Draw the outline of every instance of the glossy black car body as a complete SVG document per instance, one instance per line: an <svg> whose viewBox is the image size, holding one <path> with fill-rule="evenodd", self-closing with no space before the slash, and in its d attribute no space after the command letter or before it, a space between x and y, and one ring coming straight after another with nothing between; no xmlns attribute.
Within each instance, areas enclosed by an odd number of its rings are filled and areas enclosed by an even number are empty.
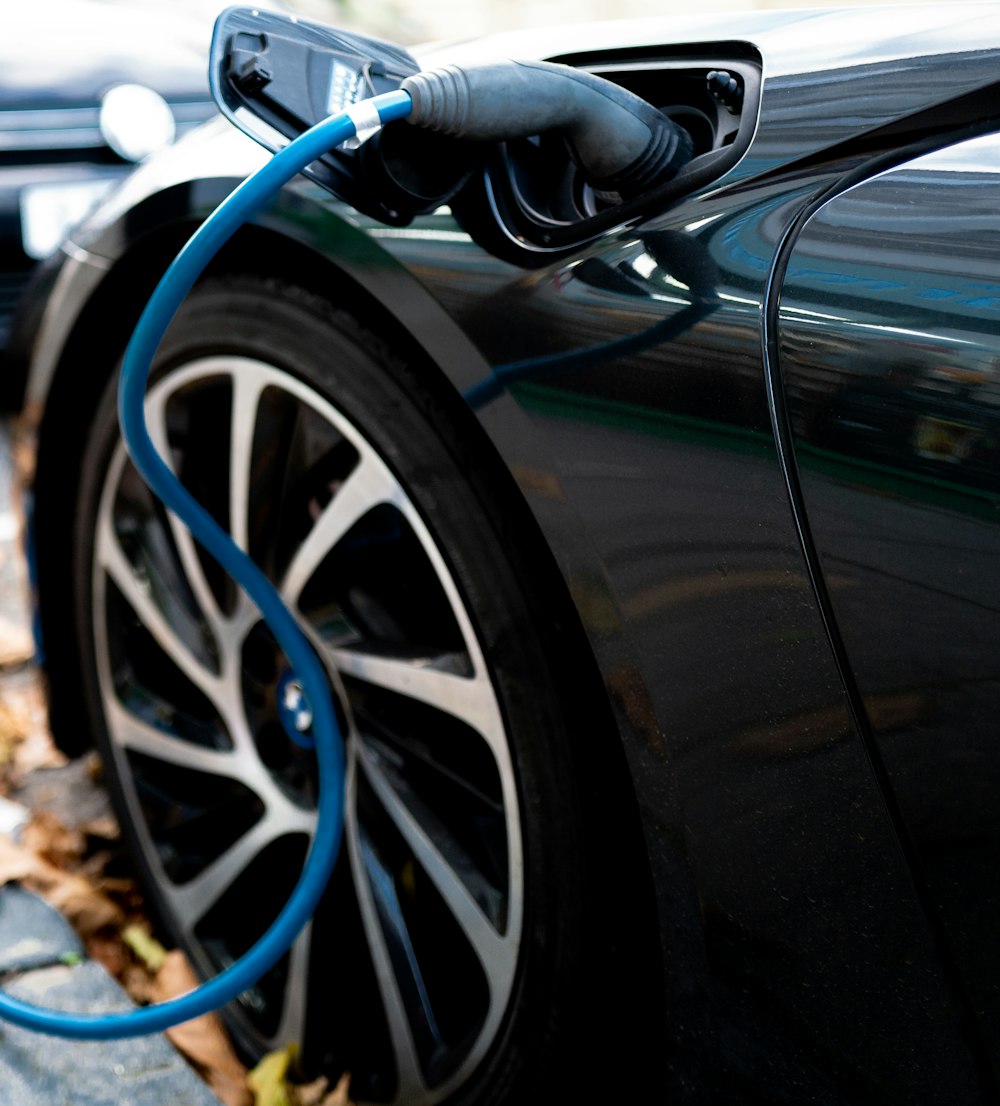
<svg viewBox="0 0 1000 1106"><path fill-rule="evenodd" d="M259 274L350 297L462 413L505 485L547 596L538 617L560 627L574 712L599 784L597 874L629 914L620 971L647 980L642 1055L647 1101L723 1103L995 1103L1000 1062L1000 787L997 552L1000 497L1000 98L1000 21L990 7L781 14L592 27L489 41L481 53L552 58L617 73L737 58L761 71L759 102L743 105L756 125L747 151L717 176L551 251L498 224L503 261L474 244L446 210L391 229L360 219L308 182L293 184L223 255L215 271ZM68 588L64 561L75 464L98 393L155 278L191 229L259 157L219 125L143 171L77 234L53 279L47 311L35 334L29 410L37 431L36 533L42 624L57 688L54 717L64 736L72 729L73 646L59 641ZM612 1042L628 997L593 1012Z"/></svg>
<svg viewBox="0 0 1000 1106"><path fill-rule="evenodd" d="M156 92L169 103L178 134L215 114L205 79L205 47L182 16L163 17L154 12L89 0L49 0L5 13L0 72L0 245L4 259L0 276L0 357L7 351L13 314L36 263L55 249L67 228L128 174L135 162L114 149L101 122L102 100L112 88L138 85ZM3 394L7 403L16 403L24 381L8 379L16 370L6 368Z"/></svg>

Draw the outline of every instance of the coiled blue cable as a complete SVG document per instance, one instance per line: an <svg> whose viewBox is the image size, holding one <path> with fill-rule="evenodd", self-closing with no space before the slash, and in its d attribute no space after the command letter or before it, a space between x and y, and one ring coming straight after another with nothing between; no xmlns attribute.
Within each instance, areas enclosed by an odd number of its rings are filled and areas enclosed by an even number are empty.
<svg viewBox="0 0 1000 1106"><path fill-rule="evenodd" d="M158 1032L224 1006L255 983L288 950L317 907L336 860L342 839L344 806L344 749L324 670L297 622L265 575L184 488L153 446L145 425L144 400L152 358L177 309L217 251L282 185L327 151L365 130L407 116L412 105L408 93L397 91L380 95L327 119L300 135L241 185L202 224L169 267L142 314L126 350L120 378L118 410L123 437L135 465L154 493L186 524L192 534L253 600L299 679L312 709L319 788L316 831L299 882L272 926L249 951L213 979L177 999L127 1012L97 1015L54 1011L26 1003L0 991L0 1017L29 1029L68 1038L102 1040L131 1037Z"/></svg>

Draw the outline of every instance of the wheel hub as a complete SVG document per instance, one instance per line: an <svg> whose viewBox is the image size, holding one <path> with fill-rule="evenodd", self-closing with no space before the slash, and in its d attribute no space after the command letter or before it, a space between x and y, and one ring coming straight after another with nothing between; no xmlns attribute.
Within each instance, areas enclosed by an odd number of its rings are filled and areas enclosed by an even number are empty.
<svg viewBox="0 0 1000 1106"><path fill-rule="evenodd" d="M280 721L288 737L297 745L308 748L314 746L311 734L313 719L313 711L300 679L293 671L289 670L284 673L279 680L277 690L277 702Z"/></svg>

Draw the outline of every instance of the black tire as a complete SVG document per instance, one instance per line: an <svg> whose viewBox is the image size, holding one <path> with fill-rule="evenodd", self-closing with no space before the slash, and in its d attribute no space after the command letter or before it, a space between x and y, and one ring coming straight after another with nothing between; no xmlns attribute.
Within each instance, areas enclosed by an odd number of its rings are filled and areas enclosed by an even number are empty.
<svg viewBox="0 0 1000 1106"><path fill-rule="evenodd" d="M331 888L305 942L227 1015L242 1046L258 1052L298 1035L309 1069L351 1073L359 1102L518 1104L565 1101L577 1082L593 1089L593 1044L587 919L601 890L585 883L584 818L567 724L518 561L458 427L413 370L350 315L293 286L245 279L206 282L188 298L157 355L152 394L161 396L171 457L184 482L230 528L230 497L245 501L249 552L294 597L308 633L320 644L352 750L348 834ZM291 888L304 850L313 783L310 758L279 727L277 697L286 673L267 631L248 617L216 567L181 539L122 458L111 387L99 408L84 458L76 531L75 605L88 706L119 813L150 899L169 931L206 973L216 970L260 935ZM260 391L250 445L230 432L231 405L249 400L251 381ZM230 479L230 458L247 461L245 485ZM244 867L241 850L247 842L264 848ZM332 502L353 522L338 530Z"/></svg>

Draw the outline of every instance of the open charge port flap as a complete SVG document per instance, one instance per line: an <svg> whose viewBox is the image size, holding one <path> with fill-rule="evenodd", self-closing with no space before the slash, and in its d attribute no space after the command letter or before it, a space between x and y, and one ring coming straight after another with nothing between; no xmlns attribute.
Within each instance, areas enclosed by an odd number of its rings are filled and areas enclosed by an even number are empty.
<svg viewBox="0 0 1000 1106"><path fill-rule="evenodd" d="M754 132L760 97L760 62L751 47L739 43L700 49L685 56L608 58L594 55L554 58L558 62L576 66L624 87L670 117L691 135L695 156L674 179L644 195L622 203L619 196L594 192L582 179L561 141L550 134L500 144L489 156L485 172L467 186L452 206L471 234L493 252L524 265L541 265L611 226L664 206L716 180L744 156Z"/></svg>

